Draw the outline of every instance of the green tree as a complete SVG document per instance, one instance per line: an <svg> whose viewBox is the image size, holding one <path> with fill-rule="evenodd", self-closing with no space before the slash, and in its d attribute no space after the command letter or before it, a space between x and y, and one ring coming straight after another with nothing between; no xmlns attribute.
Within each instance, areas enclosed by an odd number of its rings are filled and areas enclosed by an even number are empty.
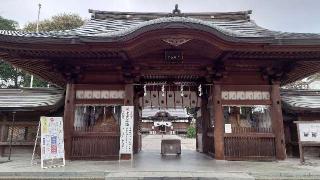
<svg viewBox="0 0 320 180"><path fill-rule="evenodd" d="M17 26L18 28L18 23L15 21L8 19L6 19L0 16L0 29L3 30L16 30Z"/></svg>
<svg viewBox="0 0 320 180"><path fill-rule="evenodd" d="M15 67L7 63L2 60L0 60L0 87L3 88L15 88L27 86L25 80L29 78L27 78L28 75L24 72L18 68Z"/></svg>
<svg viewBox="0 0 320 180"><path fill-rule="evenodd" d="M30 83L30 75L20 69L13 66L7 63L0 59L0 88L4 88L8 87L9 88L28 87ZM73 29L79 27L84 24L85 21L78 15L74 14L60 14L44 20L39 22L39 31L55 31ZM17 30L18 24L17 22L9 19L6 19L0 16L0 30ZM33 87L46 87L48 83L41 79L34 76ZM36 26L37 22L30 22L24 27L23 31L29 31L36 32Z"/></svg>
<svg viewBox="0 0 320 180"><path fill-rule="evenodd" d="M18 87L25 86L25 80L27 75L21 70L20 69L13 66L8 63L7 63L0 59L0 86L1 88L10 87L16 88ZM0 29L3 30L16 30L17 26L18 28L18 24L16 21L8 19L6 19L0 16Z"/></svg>
<svg viewBox="0 0 320 180"><path fill-rule="evenodd" d="M76 14L59 14L54 16L50 19L46 19L42 21L39 22L39 31L56 31L73 29L79 27L83 25L85 21L78 15ZM24 28L25 31L36 31L37 22L29 22Z"/></svg>

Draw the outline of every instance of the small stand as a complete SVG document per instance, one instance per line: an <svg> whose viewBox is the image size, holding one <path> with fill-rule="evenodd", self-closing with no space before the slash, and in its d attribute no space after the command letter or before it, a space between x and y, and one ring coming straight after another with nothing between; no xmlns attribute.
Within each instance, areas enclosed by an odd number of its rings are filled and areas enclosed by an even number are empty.
<svg viewBox="0 0 320 180"><path fill-rule="evenodd" d="M41 136L40 138L40 133L41 121L39 121L38 125L37 132L34 144L33 152L31 162L31 166L38 164L39 163L35 161L36 159L36 152L35 154L37 144L40 142ZM37 159L40 159L40 157L37 157Z"/></svg>

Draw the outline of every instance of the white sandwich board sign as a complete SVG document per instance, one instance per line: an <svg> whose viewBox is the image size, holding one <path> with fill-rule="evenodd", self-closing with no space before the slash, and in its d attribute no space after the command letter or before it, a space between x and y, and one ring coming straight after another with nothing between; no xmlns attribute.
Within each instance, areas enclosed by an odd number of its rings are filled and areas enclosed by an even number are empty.
<svg viewBox="0 0 320 180"><path fill-rule="evenodd" d="M64 140L63 125L63 121L62 117L46 117L42 116L40 119L41 129L41 167L44 168L52 167L63 166L65 165L65 161Z"/></svg>
<svg viewBox="0 0 320 180"><path fill-rule="evenodd" d="M305 162L304 153L305 146L306 147L319 147L320 145L320 121L295 121L295 122L297 125L297 129L299 142L300 162L303 163Z"/></svg>
<svg viewBox="0 0 320 180"><path fill-rule="evenodd" d="M309 122L305 123L297 123L299 129L299 133L300 141L303 142L316 142L320 143L320 124L319 122L311 123L313 122Z"/></svg>
<svg viewBox="0 0 320 180"><path fill-rule="evenodd" d="M120 135L120 155L123 154L131 154L131 158L132 158L133 148L133 131L134 113L134 107L132 106L122 106L121 109L121 116Z"/></svg>

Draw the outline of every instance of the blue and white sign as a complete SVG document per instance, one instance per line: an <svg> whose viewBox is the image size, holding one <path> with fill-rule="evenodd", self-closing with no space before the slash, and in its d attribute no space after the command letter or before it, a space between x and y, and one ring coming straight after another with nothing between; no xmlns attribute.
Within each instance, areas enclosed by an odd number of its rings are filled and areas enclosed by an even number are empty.
<svg viewBox="0 0 320 180"><path fill-rule="evenodd" d="M41 167L44 168L60 166L64 166L65 164L64 140L63 127L63 122L62 117L46 117L42 116L40 120L41 126Z"/></svg>

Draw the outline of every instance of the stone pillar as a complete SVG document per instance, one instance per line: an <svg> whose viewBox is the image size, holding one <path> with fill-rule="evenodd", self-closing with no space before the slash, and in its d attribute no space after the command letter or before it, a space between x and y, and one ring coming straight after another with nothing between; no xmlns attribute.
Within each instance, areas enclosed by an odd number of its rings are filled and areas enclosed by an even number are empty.
<svg viewBox="0 0 320 180"><path fill-rule="evenodd" d="M74 110L75 104L75 89L74 84L70 83L68 83L66 87L65 105L64 112L64 138L65 156L68 161L71 157L72 145L72 136L74 128L74 114L75 108Z"/></svg>
<svg viewBox="0 0 320 180"><path fill-rule="evenodd" d="M221 85L217 83L216 82L213 86L213 90L212 91L213 95L212 98L213 96L214 120L214 141L215 155L215 159L222 160L224 159L224 123L222 106L221 101Z"/></svg>
<svg viewBox="0 0 320 180"><path fill-rule="evenodd" d="M276 157L278 160L282 160L286 159L286 152L284 134L284 129L282 111L281 103L280 90L280 82L274 82L271 87L271 100L272 102L271 109L272 129L275 136Z"/></svg>

